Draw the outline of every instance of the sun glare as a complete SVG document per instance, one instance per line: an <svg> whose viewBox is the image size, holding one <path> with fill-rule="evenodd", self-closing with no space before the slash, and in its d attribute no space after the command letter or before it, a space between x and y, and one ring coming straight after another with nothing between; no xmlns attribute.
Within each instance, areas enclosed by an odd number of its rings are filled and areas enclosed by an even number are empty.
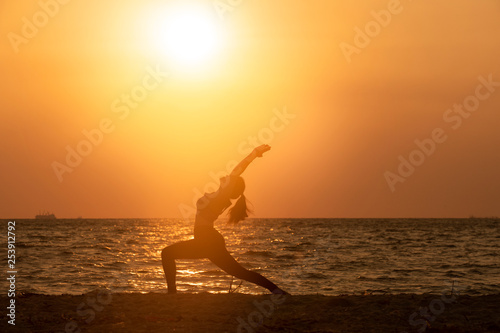
<svg viewBox="0 0 500 333"><path fill-rule="evenodd" d="M188 6L167 7L166 9L157 11L148 18L149 39L155 52L166 58L171 66L184 70L196 70L208 65L221 50L224 38L216 15L209 8L192 5Z"/></svg>

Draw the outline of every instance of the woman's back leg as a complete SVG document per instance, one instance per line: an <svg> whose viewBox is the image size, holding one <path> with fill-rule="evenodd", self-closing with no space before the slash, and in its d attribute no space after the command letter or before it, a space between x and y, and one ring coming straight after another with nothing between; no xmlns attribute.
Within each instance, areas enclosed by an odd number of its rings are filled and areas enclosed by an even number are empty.
<svg viewBox="0 0 500 333"><path fill-rule="evenodd" d="M248 270L239 264L230 254L227 250L223 250L216 254L213 254L208 257L212 262L222 269L227 273L236 277L253 283L263 287L267 289L272 292L279 289L276 285L266 278L258 273Z"/></svg>

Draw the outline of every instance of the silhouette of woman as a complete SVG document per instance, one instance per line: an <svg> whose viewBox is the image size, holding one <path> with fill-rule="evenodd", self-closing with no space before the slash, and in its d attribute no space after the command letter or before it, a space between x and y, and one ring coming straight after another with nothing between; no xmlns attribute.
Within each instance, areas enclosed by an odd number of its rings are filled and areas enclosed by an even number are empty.
<svg viewBox="0 0 500 333"><path fill-rule="evenodd" d="M166 278L169 293L176 293L176 259L196 259L207 258L216 265L227 273L240 279L248 281L263 287L275 294L288 294L266 278L256 272L250 271L241 266L227 251L224 238L214 227L214 222L231 204L231 199L238 199L234 206L229 210L229 222L236 223L248 217L248 211L244 194L245 184L241 174L253 160L271 149L269 145L261 145L255 149L234 168L230 175L220 179L221 183L217 192L207 193L197 201L197 210L194 228L194 239L179 242L162 249L162 263Z"/></svg>

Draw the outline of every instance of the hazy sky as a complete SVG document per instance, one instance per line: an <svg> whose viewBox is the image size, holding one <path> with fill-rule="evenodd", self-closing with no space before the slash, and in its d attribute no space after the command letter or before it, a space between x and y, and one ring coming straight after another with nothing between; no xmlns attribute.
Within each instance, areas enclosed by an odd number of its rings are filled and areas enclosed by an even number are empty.
<svg viewBox="0 0 500 333"><path fill-rule="evenodd" d="M247 196L255 208L255 217L459 217L500 215L500 0L410 1L288 1L243 1L231 8L226 1L91 1L73 0L63 5L54 0L32 1L0 1L0 68L2 75L0 137L0 218L32 217L41 209L51 210L59 217L181 217L192 209L193 198L212 187L212 174L224 173L229 162L242 159L254 143L269 143L273 150L254 162L243 175L247 183ZM212 57L203 58L206 37L191 54L201 59L195 66L184 63L155 34L172 23L174 9L183 4L202 9L219 33ZM68 148L86 155L67 160ZM182 40L192 35L180 28L175 38Z"/></svg>

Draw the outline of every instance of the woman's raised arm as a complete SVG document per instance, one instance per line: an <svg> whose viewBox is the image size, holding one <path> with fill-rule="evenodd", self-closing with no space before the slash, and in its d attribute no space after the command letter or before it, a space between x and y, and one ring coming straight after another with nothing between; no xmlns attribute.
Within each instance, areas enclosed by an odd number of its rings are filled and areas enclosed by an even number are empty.
<svg viewBox="0 0 500 333"><path fill-rule="evenodd" d="M262 157L263 154L271 149L272 148L268 145L264 144L265 145L258 146L234 168L230 175L231 176L240 176L254 159L258 157Z"/></svg>

